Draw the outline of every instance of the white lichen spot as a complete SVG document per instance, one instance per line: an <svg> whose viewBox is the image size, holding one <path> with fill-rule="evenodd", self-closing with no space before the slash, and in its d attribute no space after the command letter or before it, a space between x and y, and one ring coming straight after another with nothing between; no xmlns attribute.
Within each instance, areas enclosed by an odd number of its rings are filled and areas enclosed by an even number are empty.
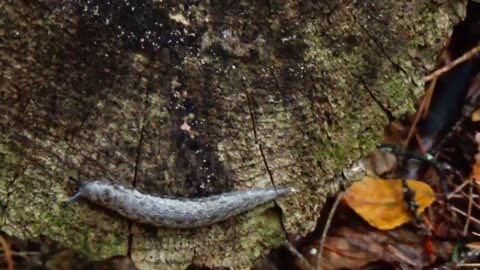
<svg viewBox="0 0 480 270"><path fill-rule="evenodd" d="M174 21L182 24L186 26L189 26L190 24L183 14L179 13L177 14L169 14L170 19L174 20Z"/></svg>
<svg viewBox="0 0 480 270"><path fill-rule="evenodd" d="M180 129L181 127L181 130L186 132L189 133L192 131L191 126L186 122L185 122L181 125Z"/></svg>
<svg viewBox="0 0 480 270"><path fill-rule="evenodd" d="M228 39L232 37L232 31L230 29L226 29L221 32L222 36L224 39Z"/></svg>

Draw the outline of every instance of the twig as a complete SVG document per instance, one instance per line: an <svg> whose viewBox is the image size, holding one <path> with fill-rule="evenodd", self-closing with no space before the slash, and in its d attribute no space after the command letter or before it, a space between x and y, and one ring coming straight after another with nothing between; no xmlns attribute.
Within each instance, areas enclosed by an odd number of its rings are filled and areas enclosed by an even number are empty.
<svg viewBox="0 0 480 270"><path fill-rule="evenodd" d="M477 207L475 208L480 209L480 204L475 201L474 199L480 198L480 196L472 193L471 195L467 194L463 191L463 188L468 184L474 183L473 179L472 182L468 181L464 181L463 183L456 187L454 191L450 193L447 197L447 199L457 198L464 199L465 197L469 197L473 200L471 200L472 206Z"/></svg>
<svg viewBox="0 0 480 270"><path fill-rule="evenodd" d="M465 198L465 194L463 194L463 192L460 194L454 194L451 196L449 196L449 199L455 198L457 199L461 198ZM475 194L472 194L472 198L475 199L476 199L480 198L480 196ZM473 205L480 209L480 204L473 202Z"/></svg>
<svg viewBox="0 0 480 270"><path fill-rule="evenodd" d="M434 88L437 82L438 77L447 72L456 66L470 59L476 54L480 52L480 45L475 47L462 55L462 56L456 59L452 62L447 64L441 68L438 69L433 72L425 77L425 82L432 81L429 85L425 93L425 99L421 103L417 112L413 123L408 133L406 141L407 146L415 130L421 115L427 112L429 107L431 98L433 94Z"/></svg>
<svg viewBox="0 0 480 270"><path fill-rule="evenodd" d="M469 182L465 181L464 182L457 187L456 187L454 191L453 191L445 197L448 199L449 199L453 198L456 194L456 193L460 192L463 188L463 187L467 185L468 183Z"/></svg>
<svg viewBox="0 0 480 270"><path fill-rule="evenodd" d="M427 216L423 215L422 218L423 222L426 224L426 228L431 231L434 231L434 226L428 218Z"/></svg>
<svg viewBox="0 0 480 270"><path fill-rule="evenodd" d="M292 254L299 259L300 262L309 270L316 270L310 264L306 258L287 240L286 242L285 240L285 245Z"/></svg>
<svg viewBox="0 0 480 270"><path fill-rule="evenodd" d="M417 265L417 263L409 258L406 254L402 253L402 251L398 248L390 244L389 243L386 247L386 248L392 255L396 257L401 261L405 262L405 263L413 266Z"/></svg>
<svg viewBox="0 0 480 270"><path fill-rule="evenodd" d="M480 267L480 263L461 263L454 265L457 267L472 267L472 268L476 267Z"/></svg>
<svg viewBox="0 0 480 270"><path fill-rule="evenodd" d="M429 85L426 91L425 96L426 98L422 100L419 107L414 120L412 124L408 133L407 138L405 142L404 148L408 145L416 129L416 127L420 119L421 115L427 112L430 105L430 101L433 94L434 88L436 84L437 80L436 77Z"/></svg>
<svg viewBox="0 0 480 270"><path fill-rule="evenodd" d="M425 81L429 81L438 77L447 72L456 66L468 60L480 52L480 45L478 46L477 46L465 53L460 57L456 59L451 63L447 65L446 65L430 74L425 77Z"/></svg>
<svg viewBox="0 0 480 270"><path fill-rule="evenodd" d="M453 211L458 213L468 218L472 221L478 224L479 226L480 224L480 220L479 220L475 218L470 216L470 217L463 211L453 206L451 208Z"/></svg>
<svg viewBox="0 0 480 270"><path fill-rule="evenodd" d="M471 178L468 182L470 183L469 188L469 193L468 200L469 200L467 212L467 217L465 225L463 232L463 236L466 236L468 232L468 229L470 221L471 216L473 199L472 200L473 186L472 180Z"/></svg>
<svg viewBox="0 0 480 270"><path fill-rule="evenodd" d="M321 262L323 254L323 251L328 232L330 226L335 212L338 207L339 204L343 197L345 192L344 193L343 191L338 194L336 199L331 209L327 218L326 223L323 230L320 242L318 255L317 260L317 269L320 269Z"/></svg>
<svg viewBox="0 0 480 270"><path fill-rule="evenodd" d="M8 270L14 270L14 264L12 258L11 250L5 238L1 235L0 236L0 243L5 255L8 268Z"/></svg>
<svg viewBox="0 0 480 270"><path fill-rule="evenodd" d="M24 251L11 251L12 256L16 256L21 257L25 259L30 259L34 256L38 256L37 257L42 255L42 253L37 251L30 251L32 252ZM4 254L0 254L0 258L3 258L7 256Z"/></svg>

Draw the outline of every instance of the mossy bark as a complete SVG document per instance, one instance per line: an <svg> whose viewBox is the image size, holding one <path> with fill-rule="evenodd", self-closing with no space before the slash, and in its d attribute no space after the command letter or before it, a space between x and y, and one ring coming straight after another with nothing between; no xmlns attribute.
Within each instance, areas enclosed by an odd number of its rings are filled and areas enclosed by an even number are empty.
<svg viewBox="0 0 480 270"><path fill-rule="evenodd" d="M284 241L286 233L303 235L313 229L326 197L339 184L332 182L333 175L347 165L370 152L380 138L388 119L413 110L423 87L423 77L434 65L435 57L455 23L464 15L464 1L314 1L157 1L112 1L110 6L104 1L4 1L0 3L0 61L2 73L0 84L0 158L1 230L25 238L47 237L96 259L129 253L141 269L182 269L191 263L242 268ZM154 228L129 222L113 213L83 201L66 209L60 207L73 191L65 181L67 175L89 180L104 178L156 194L193 197L259 186L290 186L300 190L300 194L267 205L223 223L193 230Z"/></svg>

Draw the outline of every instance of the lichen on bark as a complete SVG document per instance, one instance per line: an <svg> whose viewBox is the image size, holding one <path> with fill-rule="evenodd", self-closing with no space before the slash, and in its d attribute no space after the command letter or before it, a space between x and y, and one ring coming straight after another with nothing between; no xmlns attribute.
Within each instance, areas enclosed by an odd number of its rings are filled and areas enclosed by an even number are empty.
<svg viewBox="0 0 480 270"><path fill-rule="evenodd" d="M0 87L0 158L1 230L25 238L47 237L96 259L129 253L141 269L181 269L192 263L214 266L245 267L272 248L283 243L286 233L305 235L314 228L334 174L371 150L378 141L388 120L412 109L422 91L423 75L433 67L435 55L454 24L460 20L465 5L463 1L418 1L409 3L392 1L297 1L240 2L130 1L128 8L123 0L106 1L5 1L0 3L0 61L2 72ZM193 230L175 230L132 224L111 212L82 201L65 209L60 206L72 192L64 178L74 175L87 180L106 178L153 194L194 197L257 186L291 186L300 190L299 195L279 200L222 223Z"/></svg>

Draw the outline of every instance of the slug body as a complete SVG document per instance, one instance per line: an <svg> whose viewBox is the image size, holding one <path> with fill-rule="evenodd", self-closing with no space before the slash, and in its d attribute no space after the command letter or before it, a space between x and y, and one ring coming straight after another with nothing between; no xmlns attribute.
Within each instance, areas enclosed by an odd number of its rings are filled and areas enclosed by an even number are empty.
<svg viewBox="0 0 480 270"><path fill-rule="evenodd" d="M66 203L68 204L82 197L94 203L112 210L127 218L138 222L162 227L179 228L192 228L206 226L223 221L229 218L252 209L260 205L273 200L277 198L294 192L293 188L256 188L247 190L230 192L212 196L192 199L182 198L167 198L148 195L132 189L106 181L95 181L83 184L77 182L78 186L78 192Z"/></svg>

